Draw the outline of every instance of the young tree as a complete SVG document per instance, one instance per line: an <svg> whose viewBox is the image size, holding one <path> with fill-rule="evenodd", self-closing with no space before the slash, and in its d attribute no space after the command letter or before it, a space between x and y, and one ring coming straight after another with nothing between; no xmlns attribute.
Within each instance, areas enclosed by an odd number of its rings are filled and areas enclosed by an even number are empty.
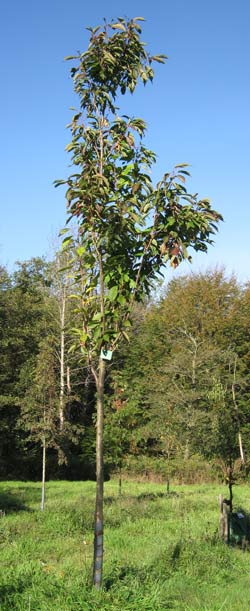
<svg viewBox="0 0 250 611"><path fill-rule="evenodd" d="M243 445L242 429L244 429L245 434L248 428L247 440L249 435L249 415L246 421L244 412L240 406L242 391L246 383L242 375L242 362L240 362L236 353L229 349L224 355L212 381L212 386L208 396L208 403L210 408L209 417L209 422L210 426L205 438L206 442L204 449L208 457L213 458L219 467L224 479L228 486L229 492L229 505L231 513L233 509L233 486L236 482L238 478L249 471L249 460L244 449L248 448L248 443Z"/></svg>
<svg viewBox="0 0 250 611"><path fill-rule="evenodd" d="M36 365L30 376L30 385L26 392L21 404L21 420L23 425L29 432L29 440L40 443L42 447L42 481L41 510L44 511L45 499L46 459L47 448L51 447L60 450L60 445L58 444L59 438L58 396L57 387L57 379L55 367L54 351L50 341L46 339L40 343L40 350L37 356Z"/></svg>
<svg viewBox="0 0 250 611"><path fill-rule="evenodd" d="M70 280L67 271L68 260L69 254L58 250L54 255L53 263L50 267L51 281L48 312L52 323L52 332L55 335L56 343L55 355L59 365L60 373L59 410L60 431L63 431L65 422L65 407L71 391L70 374L71 365L70 356L68 350L70 319L70 315L72 315L70 304Z"/></svg>
<svg viewBox="0 0 250 611"><path fill-rule="evenodd" d="M113 469L119 473L119 495L122 495L122 469L124 458L129 454L132 439L133 419L134 414L130 407L127 409L127 402L124 398L124 394L125 388L123 387L121 377L118 372L112 372L112 383L111 394L109 402L109 408L105 410L104 427L104 440L105 464L109 462Z"/></svg>
<svg viewBox="0 0 250 611"><path fill-rule="evenodd" d="M153 61L164 63L165 55L150 56L141 40L140 17L127 21L119 18L117 22L105 23L103 27L90 28L90 42L86 51L68 59L76 60L76 65L71 70L75 91L80 100L80 110L73 117L71 124L72 139L66 150L71 151L75 172L66 180L56 181L56 185L67 184L68 223L71 219L77 222L78 232L76 240L71 234L64 238L64 245L71 248L75 281L80 289L76 294L82 319L82 326L75 329L76 338L88 360L89 367L95 380L97 397L96 448L96 498L93 581L96 588L101 588L103 559L103 412L106 363L122 338L128 338L132 305L148 295L161 270L168 262L175 267L185 258L189 258L189 246L205 252L221 216L211 206L208 200L198 200L197 196L188 194L185 186L186 164L177 165L173 173L167 172L154 188L150 171L156 159L155 154L144 146L142 140L147 126L141 118L130 118L126 115L119 116L117 105L119 94L133 92L139 81L145 84L153 79Z"/></svg>

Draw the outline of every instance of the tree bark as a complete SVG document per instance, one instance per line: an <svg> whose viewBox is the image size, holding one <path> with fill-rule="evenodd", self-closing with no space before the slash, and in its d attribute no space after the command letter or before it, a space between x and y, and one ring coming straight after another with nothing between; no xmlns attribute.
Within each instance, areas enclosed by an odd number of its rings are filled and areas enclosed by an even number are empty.
<svg viewBox="0 0 250 611"><path fill-rule="evenodd" d="M237 356L235 356L234 363L233 379L232 388L232 392L233 402L235 409L237 417L238 429L238 437L240 454L242 465L245 465L245 459L242 440L242 437L240 429L240 420L238 407L236 399L236 393L235 389L236 385L236 374L237 360Z"/></svg>
<svg viewBox="0 0 250 611"><path fill-rule="evenodd" d="M228 475L228 479L229 497L229 505L230 511L232 514L233 508L233 486L234 482L233 475L233 461L231 457L230 459L229 470Z"/></svg>
<svg viewBox="0 0 250 611"><path fill-rule="evenodd" d="M65 324L65 319L66 297L66 288L64 288L61 299L60 312L60 336L61 334L60 341L60 391L59 408L59 412L60 430L63 430L64 422L64 406L65 384L65 330L64 332Z"/></svg>
<svg viewBox="0 0 250 611"><path fill-rule="evenodd" d="M120 464L119 466L119 496L123 495L122 494L122 468Z"/></svg>
<svg viewBox="0 0 250 611"><path fill-rule="evenodd" d="M241 460L243 465L245 465L245 457L243 447L242 440L242 436L240 431L238 434L239 445Z"/></svg>
<svg viewBox="0 0 250 611"><path fill-rule="evenodd" d="M103 490L104 486L103 461L103 440L104 402L104 391L105 369L105 361L100 358L98 375L96 376L97 396L97 411L96 434L96 499L95 512L94 535L94 551L93 574L93 584L96 589L100 589L102 584L103 560Z"/></svg>

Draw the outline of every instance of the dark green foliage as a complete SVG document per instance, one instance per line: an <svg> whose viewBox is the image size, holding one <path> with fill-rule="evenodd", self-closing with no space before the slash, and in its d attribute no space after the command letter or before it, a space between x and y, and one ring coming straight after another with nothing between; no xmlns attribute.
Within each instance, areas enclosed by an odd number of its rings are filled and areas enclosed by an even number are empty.
<svg viewBox="0 0 250 611"><path fill-rule="evenodd" d="M137 477L174 478L186 481L200 480L202 470L206 479L222 476L227 480L229 463L231 458L235 478L242 477L247 472L250 452L249 431L250 358L249 347L250 310L249 287L240 287L235 279L227 279L222 272L212 272L208 274L178 279L170 284L159 302L137 307L134 311L133 336L129 345L117 354L118 371L113 365L106 384L105 478L111 470L126 469ZM40 444L28 440L28 432L20 422L20 408L25 392L32 392L32 374L40 348L41 338L48 333L58 347L59 336L51 321L55 293L45 276L43 282L35 267L34 275L24 273L22 264L13 278L3 269L1 273L0 314L1 371L0 379L1 455L0 459L1 477L40 478L41 454ZM95 477L94 425L95 391L93 382L84 363L79 368L71 361L71 395L66 399L65 412L66 421L81 430L75 444L69 439L62 442L68 465L57 466L57 450L48 450L48 478L57 477L76 479ZM192 384L192 339L197 342L196 379ZM240 461L238 433L240 429L247 466L243 470ZM236 405L233 401L232 390L235 363L236 365L235 391ZM213 461L212 470L205 466L204 461ZM24 269L34 269L33 264L25 263ZM59 385L58 363L56 367L57 389Z"/></svg>
<svg viewBox="0 0 250 611"><path fill-rule="evenodd" d="M1 360L0 383L0 478L4 479L13 477L39 479L41 474L41 451L38 430L38 395L44 392L52 373L54 377L54 393L55 411L53 428L59 418L60 363L58 357L60 353L60 332L57 312L58 304L58 284L56 275L52 271L56 264L49 264L39 258L23 263L19 263L16 271L10 276L5 269L1 269L0 312L0 340ZM74 442L78 436L80 442L88 409L91 417L91 404L94 398L85 385L86 369L80 374L71 358L67 362L70 366L71 393L65 392L65 426L64 435L60 435L60 446L69 463L67 473L69 477L79 477L79 468L74 463L74 456L77 452ZM58 435L56 435L57 452L53 448L48 450L47 470L48 478L65 476L65 469L57 466L58 452ZM39 367L44 388L38 389ZM30 438L30 431L37 429L36 440ZM85 469L86 478L90 472ZM69 348L66 342L66 355ZM50 432L55 438L55 429L53 435L49 425Z"/></svg>
<svg viewBox="0 0 250 611"><path fill-rule="evenodd" d="M179 278L171 283L158 303L148 307L124 356L122 371L113 373L120 400L124 406L124 423L130 442L129 452L124 452L125 464L129 454L162 457L166 475L173 472L175 461L187 461L194 455L200 455L202 460L213 460L227 481L230 468L236 477L246 474L248 467L250 421L248 403L250 383L248 364L249 360L249 344L243 340L249 336L250 311L249 306L249 288L240 288L234 278L227 279L222 272L216 271L189 277ZM131 432L125 422L127 410L134 414L134 426ZM241 436L246 465L242 464L239 442ZM113 408L118 397L113 397Z"/></svg>
<svg viewBox="0 0 250 611"><path fill-rule="evenodd" d="M21 446L24 434L18 423L20 403L20 399L23 393L23 381L24 371L28 373L34 362L38 349L39 342L45 334L45 307L43 295L43 291L46 284L46 263L40 259L35 259L28 263L18 263L18 269L11 278L6 272L1 274L0 307L0 343L1 357L0 390L1 432L2 437L0 445L1 449L0 477L10 476L15 473L22 477L21 452Z"/></svg>

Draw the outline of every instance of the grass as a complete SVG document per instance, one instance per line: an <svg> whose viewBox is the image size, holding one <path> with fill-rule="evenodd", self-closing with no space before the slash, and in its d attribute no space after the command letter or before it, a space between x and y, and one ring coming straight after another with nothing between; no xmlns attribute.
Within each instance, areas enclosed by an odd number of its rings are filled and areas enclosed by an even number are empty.
<svg viewBox="0 0 250 611"><path fill-rule="evenodd" d="M238 548L228 547L219 541L218 532L219 511L218 495L224 488L211 485L175 486L174 491L166 497L164 486L151 483L124 483L122 497L118 497L118 486L116 481L105 483L105 557L103 589L100 593L90 588L92 555L92 530L95 484L91 482L48 482L47 487L46 507L44 512L40 512L40 487L38 483L0 482L0 509L5 510L5 516L0 519L1 611L202 611L250 611L250 590L249 586L250 554ZM250 509L250 496L247 486L238 486L235 493L235 504Z"/></svg>

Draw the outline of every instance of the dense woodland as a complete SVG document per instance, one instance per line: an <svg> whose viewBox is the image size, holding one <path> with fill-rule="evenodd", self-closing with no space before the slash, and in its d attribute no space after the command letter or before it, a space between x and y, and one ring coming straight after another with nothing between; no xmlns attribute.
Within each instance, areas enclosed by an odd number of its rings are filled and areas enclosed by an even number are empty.
<svg viewBox="0 0 250 611"><path fill-rule="evenodd" d="M134 306L131 340L124 343L107 367L105 410L105 460L106 478L113 472L135 473L139 477L158 477L168 481L175 477L182 482L215 477L232 478L247 475L250 452L250 415L249 404L250 382L250 285L241 286L235 277L228 277L224 271L214 270L206 273L179 277L155 291L154 299ZM1 366L0 377L0 475L1 479L41 479L42 447L46 441L47 455L47 478L90 479L95 477L95 388L85 355L72 347L74 330L79 324L69 278L62 269L66 264L61 253L51 263L39 258L19 263L12 275L1 267L0 320Z"/></svg>

